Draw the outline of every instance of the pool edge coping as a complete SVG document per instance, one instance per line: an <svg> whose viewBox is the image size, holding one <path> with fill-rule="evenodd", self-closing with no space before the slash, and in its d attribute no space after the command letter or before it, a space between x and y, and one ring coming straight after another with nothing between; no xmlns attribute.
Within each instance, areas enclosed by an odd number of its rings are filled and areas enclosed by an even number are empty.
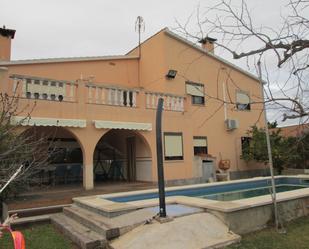
<svg viewBox="0 0 309 249"><path fill-rule="evenodd" d="M229 213L250 208L268 205L272 203L271 195L264 195L255 197L231 201L221 201L204 199L196 197L180 196L170 196L166 197L166 204L180 204L185 205ZM157 188L156 189L143 190L124 192L110 194L89 196L85 197L79 197L73 198L73 201L98 209L103 212L111 213L136 210L137 209L155 206L159 205L157 198L142 200L127 202L116 202L105 199L115 197L154 193L158 192ZM255 178L212 183L194 184L190 185L167 187L165 191L180 190L196 188L207 186L213 186L255 181L261 179L270 179L270 177L253 177ZM277 202L309 197L309 188L300 189L277 193ZM287 177L292 178L296 178L309 179L309 175L295 175L291 176L285 175L283 176L277 176L274 178L283 178Z"/></svg>

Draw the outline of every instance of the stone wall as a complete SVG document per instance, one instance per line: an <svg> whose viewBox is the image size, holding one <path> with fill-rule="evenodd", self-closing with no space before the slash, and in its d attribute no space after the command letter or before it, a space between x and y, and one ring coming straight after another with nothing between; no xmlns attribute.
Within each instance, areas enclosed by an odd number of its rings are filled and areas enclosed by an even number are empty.
<svg viewBox="0 0 309 249"><path fill-rule="evenodd" d="M244 234L248 233L265 228L269 225L274 223L273 207L272 203L264 206L253 207L249 209L245 209L232 212L223 212L219 211L207 210L219 218L234 232L238 234ZM285 222L304 216L309 215L309 197L305 198L280 202L278 204L278 208L279 218L280 222L284 224Z"/></svg>

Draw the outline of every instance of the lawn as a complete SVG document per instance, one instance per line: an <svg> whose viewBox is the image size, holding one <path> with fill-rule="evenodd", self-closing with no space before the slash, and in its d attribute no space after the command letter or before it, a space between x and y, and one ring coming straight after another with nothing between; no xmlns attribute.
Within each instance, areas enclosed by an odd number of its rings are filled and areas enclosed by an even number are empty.
<svg viewBox="0 0 309 249"><path fill-rule="evenodd" d="M309 217L304 217L289 223L286 227L287 233L285 234L278 234L274 229L270 228L257 232L243 236L241 243L224 248L227 249L309 249ZM26 241L26 249L72 249L76 248L69 240L65 238L49 224L37 225L30 228L21 229L25 237ZM0 249L12 249L13 247L9 234L5 233L4 237L0 239Z"/></svg>
<svg viewBox="0 0 309 249"><path fill-rule="evenodd" d="M65 238L49 224L42 225L36 225L32 227L19 230L23 233L26 243L26 249L71 249L75 248L69 240ZM12 240L9 233L5 232L3 238L0 238L0 249L14 249L13 245Z"/></svg>
<svg viewBox="0 0 309 249"><path fill-rule="evenodd" d="M275 230L270 228L254 233L243 236L240 244L236 244L225 248L228 249L309 249L309 216L291 222L286 224L286 228L287 234L278 234Z"/></svg>

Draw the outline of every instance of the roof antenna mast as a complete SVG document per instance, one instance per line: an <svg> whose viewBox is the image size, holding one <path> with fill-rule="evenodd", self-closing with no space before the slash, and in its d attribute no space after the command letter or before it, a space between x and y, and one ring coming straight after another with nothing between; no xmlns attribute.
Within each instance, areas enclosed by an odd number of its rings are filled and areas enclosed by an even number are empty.
<svg viewBox="0 0 309 249"><path fill-rule="evenodd" d="M138 43L139 51L139 59L141 56L141 33L145 31L145 23L143 17L139 16L138 16L136 20L135 27L135 31L138 32L139 39Z"/></svg>

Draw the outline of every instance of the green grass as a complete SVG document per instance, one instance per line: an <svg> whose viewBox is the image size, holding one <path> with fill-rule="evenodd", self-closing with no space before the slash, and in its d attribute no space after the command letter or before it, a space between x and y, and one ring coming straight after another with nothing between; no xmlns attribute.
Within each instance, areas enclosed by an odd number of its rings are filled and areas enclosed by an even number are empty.
<svg viewBox="0 0 309 249"><path fill-rule="evenodd" d="M287 234L280 234L275 231L275 229L270 228L257 232L243 236L241 242L231 246L225 248L228 249L309 249L309 217L304 217L297 220L291 222L285 225L286 230Z"/></svg>
<svg viewBox="0 0 309 249"><path fill-rule="evenodd" d="M279 234L274 229L270 228L247 235L243 236L241 243L226 247L226 249L309 249L309 217L304 217L289 223L286 226L287 234ZM26 241L26 249L71 249L75 248L69 240L64 237L49 224L37 225L29 228L21 229ZM0 240L0 249L12 249L13 247L10 235L6 232Z"/></svg>
<svg viewBox="0 0 309 249"><path fill-rule="evenodd" d="M70 249L74 248L70 241L64 237L49 224L42 225L36 225L29 228L21 229L20 230L23 234L25 238L26 245L26 249ZM4 236L0 240L0 249L14 249L13 245L12 240L9 233L5 232Z"/></svg>

